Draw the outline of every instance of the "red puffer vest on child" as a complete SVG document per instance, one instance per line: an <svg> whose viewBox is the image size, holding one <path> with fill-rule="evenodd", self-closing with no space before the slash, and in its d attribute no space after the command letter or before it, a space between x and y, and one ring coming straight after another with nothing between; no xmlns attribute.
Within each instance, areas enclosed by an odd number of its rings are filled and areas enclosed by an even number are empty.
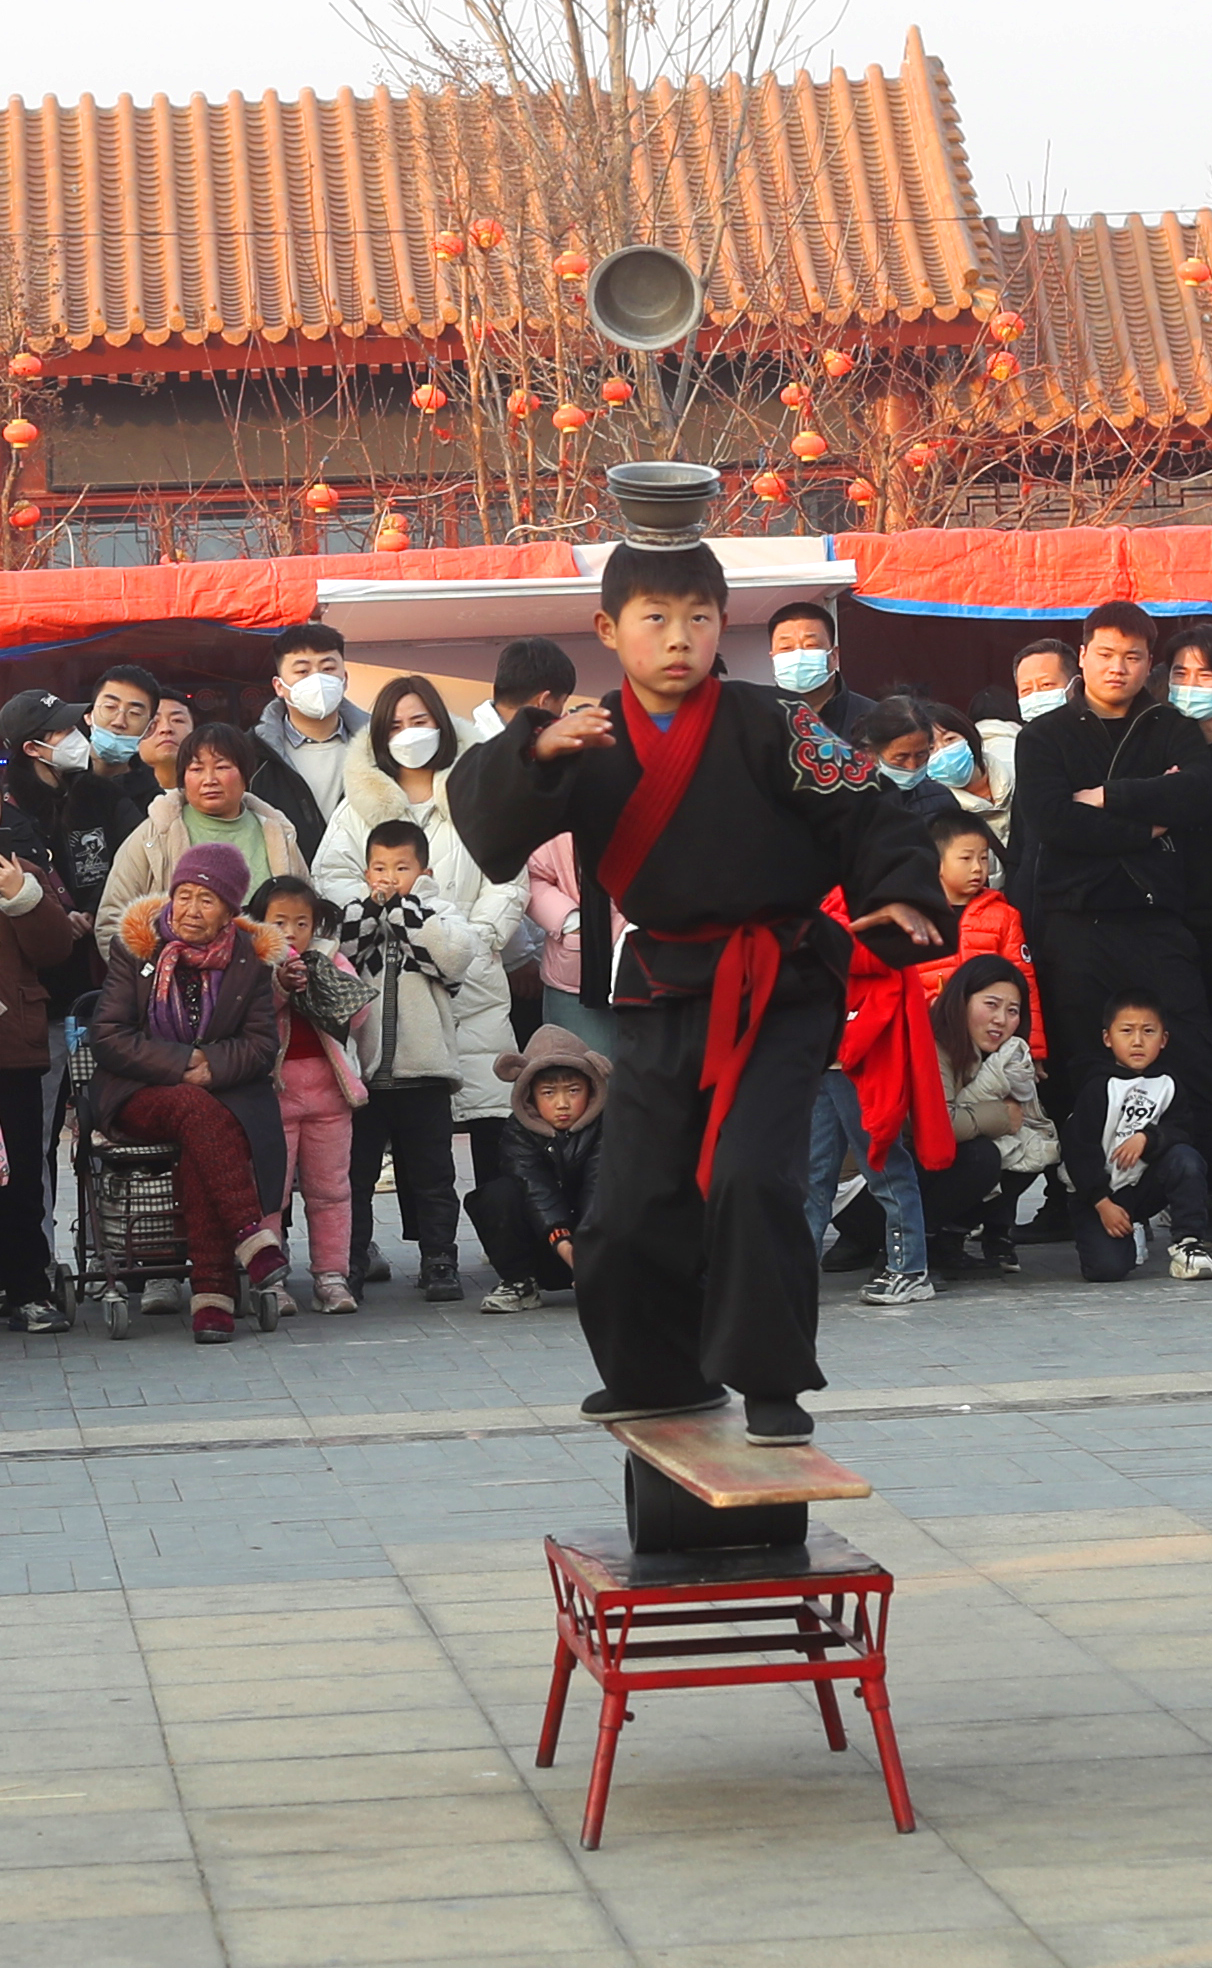
<svg viewBox="0 0 1212 1968"><path fill-rule="evenodd" d="M1030 1052L1036 1061L1047 1057L1047 1044L1035 972L1020 914L999 891L984 889L967 904L959 918L959 944L955 955L937 957L917 966L928 1002L933 1003L961 963L980 955L996 955L1010 961L1023 972L1027 982L1031 1017Z"/></svg>

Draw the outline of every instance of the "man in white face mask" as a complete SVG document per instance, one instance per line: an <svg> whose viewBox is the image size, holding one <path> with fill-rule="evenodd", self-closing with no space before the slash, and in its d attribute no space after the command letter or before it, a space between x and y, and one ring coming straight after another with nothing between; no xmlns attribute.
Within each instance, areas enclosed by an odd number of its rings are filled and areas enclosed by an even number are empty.
<svg viewBox="0 0 1212 1968"><path fill-rule="evenodd" d="M860 717L875 707L873 701L849 689L840 673L836 626L828 608L808 600L789 603L777 610L767 623L775 685L782 692L803 697L827 726L847 741Z"/></svg>
<svg viewBox="0 0 1212 1968"><path fill-rule="evenodd" d="M338 631L318 623L307 623L285 629L274 642L273 696L254 732L259 764L249 790L286 814L295 826L300 850L310 865L327 823L344 795L344 772L350 738L368 723L368 715L347 699L344 640Z"/></svg>

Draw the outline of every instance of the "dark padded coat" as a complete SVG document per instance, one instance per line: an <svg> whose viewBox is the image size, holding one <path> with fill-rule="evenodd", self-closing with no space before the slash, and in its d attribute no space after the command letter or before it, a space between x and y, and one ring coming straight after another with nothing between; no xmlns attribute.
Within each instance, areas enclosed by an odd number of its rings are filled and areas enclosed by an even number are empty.
<svg viewBox="0 0 1212 1968"><path fill-rule="evenodd" d="M231 962L223 978L206 1035L200 1046L213 1073L209 1093L236 1117L248 1140L262 1204L266 1212L280 1208L285 1176L285 1147L279 1104L272 1077L280 1044L269 965L286 954L283 939L266 925L239 918ZM111 1139L122 1141L121 1109L136 1092L149 1085L180 1085L194 1047L148 1034L148 1009L156 960L163 945L155 924L166 897L142 898L126 912L111 948L109 970L93 1016L91 1035L97 1066L90 1088L92 1124Z"/></svg>
<svg viewBox="0 0 1212 1968"><path fill-rule="evenodd" d="M38 972L60 964L71 954L73 939L71 926L44 872L28 861L19 862L26 880L13 900L0 899L0 1051L0 1071L46 1070L50 1062L47 1040L47 990Z"/></svg>
<svg viewBox="0 0 1212 1968"><path fill-rule="evenodd" d="M499 1078L513 1083L511 1098L512 1113L504 1128L500 1151L500 1174L516 1178L522 1188L527 1219L543 1244L559 1229L575 1231L586 1215L595 1188L600 1153L602 1113L611 1066L604 1056L590 1049L580 1037L557 1025L544 1023L533 1035L523 1052L503 1053L494 1065ZM533 1102L533 1083L545 1071L563 1068L581 1073L590 1082L591 1096L582 1117L567 1132L558 1131L541 1118Z"/></svg>

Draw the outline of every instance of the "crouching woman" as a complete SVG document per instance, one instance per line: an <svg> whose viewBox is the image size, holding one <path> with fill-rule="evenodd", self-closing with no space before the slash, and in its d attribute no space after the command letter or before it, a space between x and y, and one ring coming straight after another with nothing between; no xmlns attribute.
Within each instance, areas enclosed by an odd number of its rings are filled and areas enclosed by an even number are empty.
<svg viewBox="0 0 1212 1968"><path fill-rule="evenodd" d="M115 1142L173 1142L180 1145L179 1187L192 1273L191 1321L197 1343L224 1343L233 1336L237 1259L257 1287L269 1286L286 1276L286 1258L262 1218L282 1202L286 1146L272 1077L279 1041L269 964L286 953L279 933L235 915L248 886L248 867L238 849L219 843L190 848L176 863L169 897L145 897L127 908L110 951L109 972L94 1015L92 1038L97 1067L92 1086L95 1125Z"/></svg>

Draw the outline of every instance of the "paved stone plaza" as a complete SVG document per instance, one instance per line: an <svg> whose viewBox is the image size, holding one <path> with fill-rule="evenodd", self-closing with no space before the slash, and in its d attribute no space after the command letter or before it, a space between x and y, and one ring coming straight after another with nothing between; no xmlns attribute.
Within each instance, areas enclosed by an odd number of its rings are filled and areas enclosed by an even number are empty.
<svg viewBox="0 0 1212 1968"><path fill-rule="evenodd" d="M1212 1963L1212 1292L1167 1279L1160 1245L1136 1283L1104 1291L1078 1284L1069 1251L1026 1252L1024 1277L888 1316L858 1306L849 1278L826 1283L821 1444L872 1478L877 1498L820 1513L893 1569L891 1696L920 1831L895 1834L862 1705L845 1705L853 1747L831 1756L810 1693L790 1689L644 1697L623 1739L602 1851L585 1855L577 1844L596 1712L595 1688L575 1676L557 1767L538 1773L532 1763L551 1654L551 1610L540 1535L621 1524L619 1450L575 1414L593 1375L568 1297L522 1319L425 1306L408 1282L373 1289L359 1318L307 1315L223 1349L196 1349L180 1318L139 1320L127 1344L109 1343L95 1305L65 1341L1 1334L0 1646L7 1660L0 1776L0 1960L9 1968L368 1968L368 1964L489 1963L498 1968L772 1968L825 1956L856 1968L1183 1968Z"/></svg>

